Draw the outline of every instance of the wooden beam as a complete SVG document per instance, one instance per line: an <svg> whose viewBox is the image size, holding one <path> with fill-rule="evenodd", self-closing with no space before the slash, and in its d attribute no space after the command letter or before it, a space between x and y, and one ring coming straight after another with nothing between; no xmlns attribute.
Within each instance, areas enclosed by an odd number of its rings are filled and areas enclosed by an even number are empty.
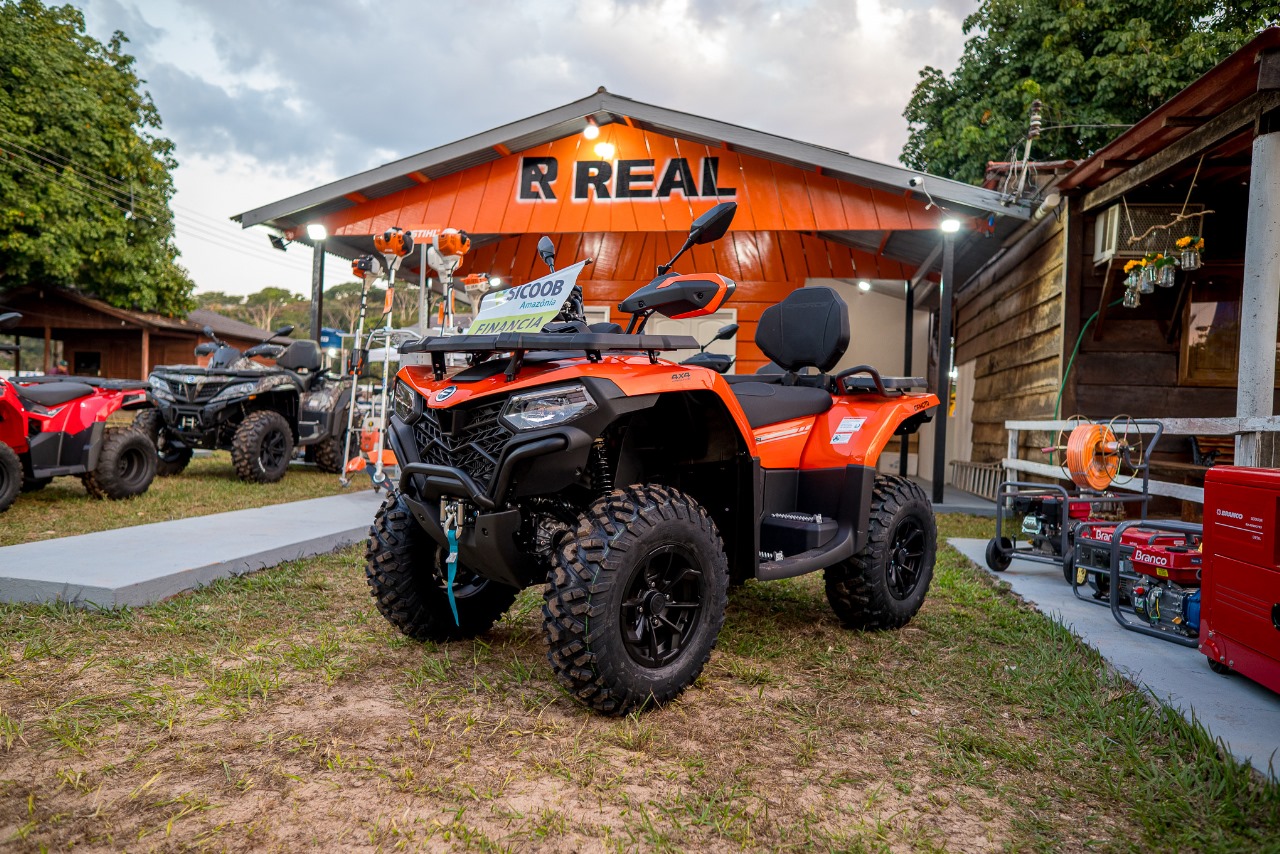
<svg viewBox="0 0 1280 854"><path fill-rule="evenodd" d="M1135 159L1102 159L1100 166L1101 170L1122 169L1128 169L1142 162L1141 160Z"/></svg>
<svg viewBox="0 0 1280 854"><path fill-rule="evenodd" d="M1169 116L1164 118L1162 122L1162 127L1199 127L1214 117L1207 115L1205 116Z"/></svg>
<svg viewBox="0 0 1280 854"><path fill-rule="evenodd" d="M1112 274L1115 260L1114 256L1107 261L1099 306L1097 311L1098 315L1092 333L1092 341L1100 340L1102 327L1109 311L1113 286L1115 278Z"/></svg>
<svg viewBox="0 0 1280 854"><path fill-rule="evenodd" d="M1257 85L1258 91L1264 91L1280 89L1280 50L1273 50L1262 52L1258 57L1259 69L1258 83Z"/></svg>
<svg viewBox="0 0 1280 854"><path fill-rule="evenodd" d="M497 143L492 146L492 149L502 156L508 156L511 152L507 146L501 143Z"/></svg>
<svg viewBox="0 0 1280 854"><path fill-rule="evenodd" d="M149 363L150 361L150 334L148 329L144 328L141 331L141 379L145 380L149 377L150 369Z"/></svg>
<svg viewBox="0 0 1280 854"><path fill-rule="evenodd" d="M412 171L407 174L409 178L420 184L425 184L430 182L430 178L419 171Z"/></svg>
<svg viewBox="0 0 1280 854"><path fill-rule="evenodd" d="M1280 106L1280 89L1253 94L1218 116L1147 158L1140 164L1085 194L1083 205L1084 211L1091 211L1109 204L1134 189L1154 180L1183 162L1203 152L1253 123L1259 115Z"/></svg>

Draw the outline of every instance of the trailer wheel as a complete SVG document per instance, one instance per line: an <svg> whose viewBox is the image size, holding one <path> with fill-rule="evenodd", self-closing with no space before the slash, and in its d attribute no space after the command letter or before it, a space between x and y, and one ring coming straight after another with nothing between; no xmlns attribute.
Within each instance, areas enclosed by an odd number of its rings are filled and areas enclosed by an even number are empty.
<svg viewBox="0 0 1280 854"><path fill-rule="evenodd" d="M368 539L366 553L366 579L378 609L388 621L406 636L423 641L446 641L470 638L484 633L509 609L519 591L515 588L482 577L460 566L455 575L453 589L459 620L456 625L448 600L445 564L446 552L415 522L402 496L396 495L387 498L378 511Z"/></svg>
<svg viewBox="0 0 1280 854"><path fill-rule="evenodd" d="M101 499L120 500L133 497L145 492L156 475L157 453L151 439L143 433L130 427L107 428L95 470L82 474L82 482L91 496Z"/></svg>
<svg viewBox="0 0 1280 854"><path fill-rule="evenodd" d="M576 532L561 538L553 552L543 611L549 663L562 685L577 699L598 712L617 716L651 703L659 705L673 700L697 679L715 647L727 604L728 566L720 536L712 519L693 499L674 489L653 485L635 485L601 496L580 516Z"/></svg>
<svg viewBox="0 0 1280 854"><path fill-rule="evenodd" d="M922 605L932 579L936 553L936 525L931 504L919 485L904 478L882 476L876 478L867 543L859 553L824 571L827 597L837 616L849 627L859 629L899 628L907 624Z"/></svg>
<svg viewBox="0 0 1280 854"><path fill-rule="evenodd" d="M1074 586L1076 578L1076 570L1074 554L1067 554L1063 560L1063 576L1067 583Z"/></svg>
<svg viewBox="0 0 1280 854"><path fill-rule="evenodd" d="M21 490L23 483L23 470L21 462L16 452L6 444L0 441L0 512L7 510L12 504Z"/></svg>
<svg viewBox="0 0 1280 854"><path fill-rule="evenodd" d="M246 481L261 483L275 483L284 476L293 453L293 436L288 420L278 412L271 410L258 410L247 415L235 431L231 450L234 467L239 478Z"/></svg>
<svg viewBox="0 0 1280 854"><path fill-rule="evenodd" d="M995 572L1004 572L1010 567L1013 556L1013 542L1008 538L1002 537L997 540L994 536L988 542L985 554L985 561L988 567Z"/></svg>

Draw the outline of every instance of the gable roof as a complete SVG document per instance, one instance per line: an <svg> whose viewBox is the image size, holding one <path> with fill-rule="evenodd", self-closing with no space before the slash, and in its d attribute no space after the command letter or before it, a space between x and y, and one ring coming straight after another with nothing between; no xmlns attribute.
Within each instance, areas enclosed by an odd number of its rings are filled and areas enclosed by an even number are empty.
<svg viewBox="0 0 1280 854"><path fill-rule="evenodd" d="M599 126L615 123L721 148L872 187L914 195L976 217L996 213L1024 220L1031 214L1027 204L1004 205L998 192L855 156L840 151L649 104L611 93L602 87L586 98L452 143L430 149L233 216L244 228L262 224L283 232L360 203L347 197L375 200L420 184L581 132L588 118Z"/></svg>

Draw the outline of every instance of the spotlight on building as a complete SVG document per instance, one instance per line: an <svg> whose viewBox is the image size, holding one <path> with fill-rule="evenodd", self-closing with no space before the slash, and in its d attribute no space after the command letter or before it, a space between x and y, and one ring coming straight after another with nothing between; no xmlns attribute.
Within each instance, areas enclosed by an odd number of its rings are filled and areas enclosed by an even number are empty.
<svg viewBox="0 0 1280 854"><path fill-rule="evenodd" d="M960 230L961 224L959 220L952 218L948 218L943 220L942 220L939 227L944 233L955 233Z"/></svg>
<svg viewBox="0 0 1280 854"><path fill-rule="evenodd" d="M310 223L306 228L308 237L314 241L324 241L327 237L327 229L322 223Z"/></svg>
<svg viewBox="0 0 1280 854"><path fill-rule="evenodd" d="M270 234L269 239L270 243L273 248L282 252L287 251L288 242L278 235Z"/></svg>
<svg viewBox="0 0 1280 854"><path fill-rule="evenodd" d="M587 118L587 123L583 130L583 136L588 140L595 140L599 135L599 129L594 120L595 119Z"/></svg>
<svg viewBox="0 0 1280 854"><path fill-rule="evenodd" d="M857 283L858 289L862 292L868 292L873 288L870 282L866 280L862 280Z"/></svg>
<svg viewBox="0 0 1280 854"><path fill-rule="evenodd" d="M601 160L612 160L616 152L616 148L613 144L606 142L600 142L595 145L594 151Z"/></svg>

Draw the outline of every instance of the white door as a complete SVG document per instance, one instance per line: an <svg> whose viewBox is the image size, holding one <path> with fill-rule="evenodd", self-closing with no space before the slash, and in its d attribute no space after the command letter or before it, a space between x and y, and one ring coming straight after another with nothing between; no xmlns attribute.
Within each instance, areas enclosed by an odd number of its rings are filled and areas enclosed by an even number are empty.
<svg viewBox="0 0 1280 854"><path fill-rule="evenodd" d="M671 319L656 314L650 317L645 327L645 333L668 335L690 335L701 344L709 342L723 325L737 322L737 309L723 309L712 314L688 319ZM736 348L737 334L731 338L721 341L716 341L706 348L708 352L718 353L736 357ZM695 354L697 349L663 352L662 357L678 362Z"/></svg>
<svg viewBox="0 0 1280 854"><path fill-rule="evenodd" d="M584 314L586 321L589 326L596 323L609 322L611 315L611 310L609 306L604 306L584 305Z"/></svg>

